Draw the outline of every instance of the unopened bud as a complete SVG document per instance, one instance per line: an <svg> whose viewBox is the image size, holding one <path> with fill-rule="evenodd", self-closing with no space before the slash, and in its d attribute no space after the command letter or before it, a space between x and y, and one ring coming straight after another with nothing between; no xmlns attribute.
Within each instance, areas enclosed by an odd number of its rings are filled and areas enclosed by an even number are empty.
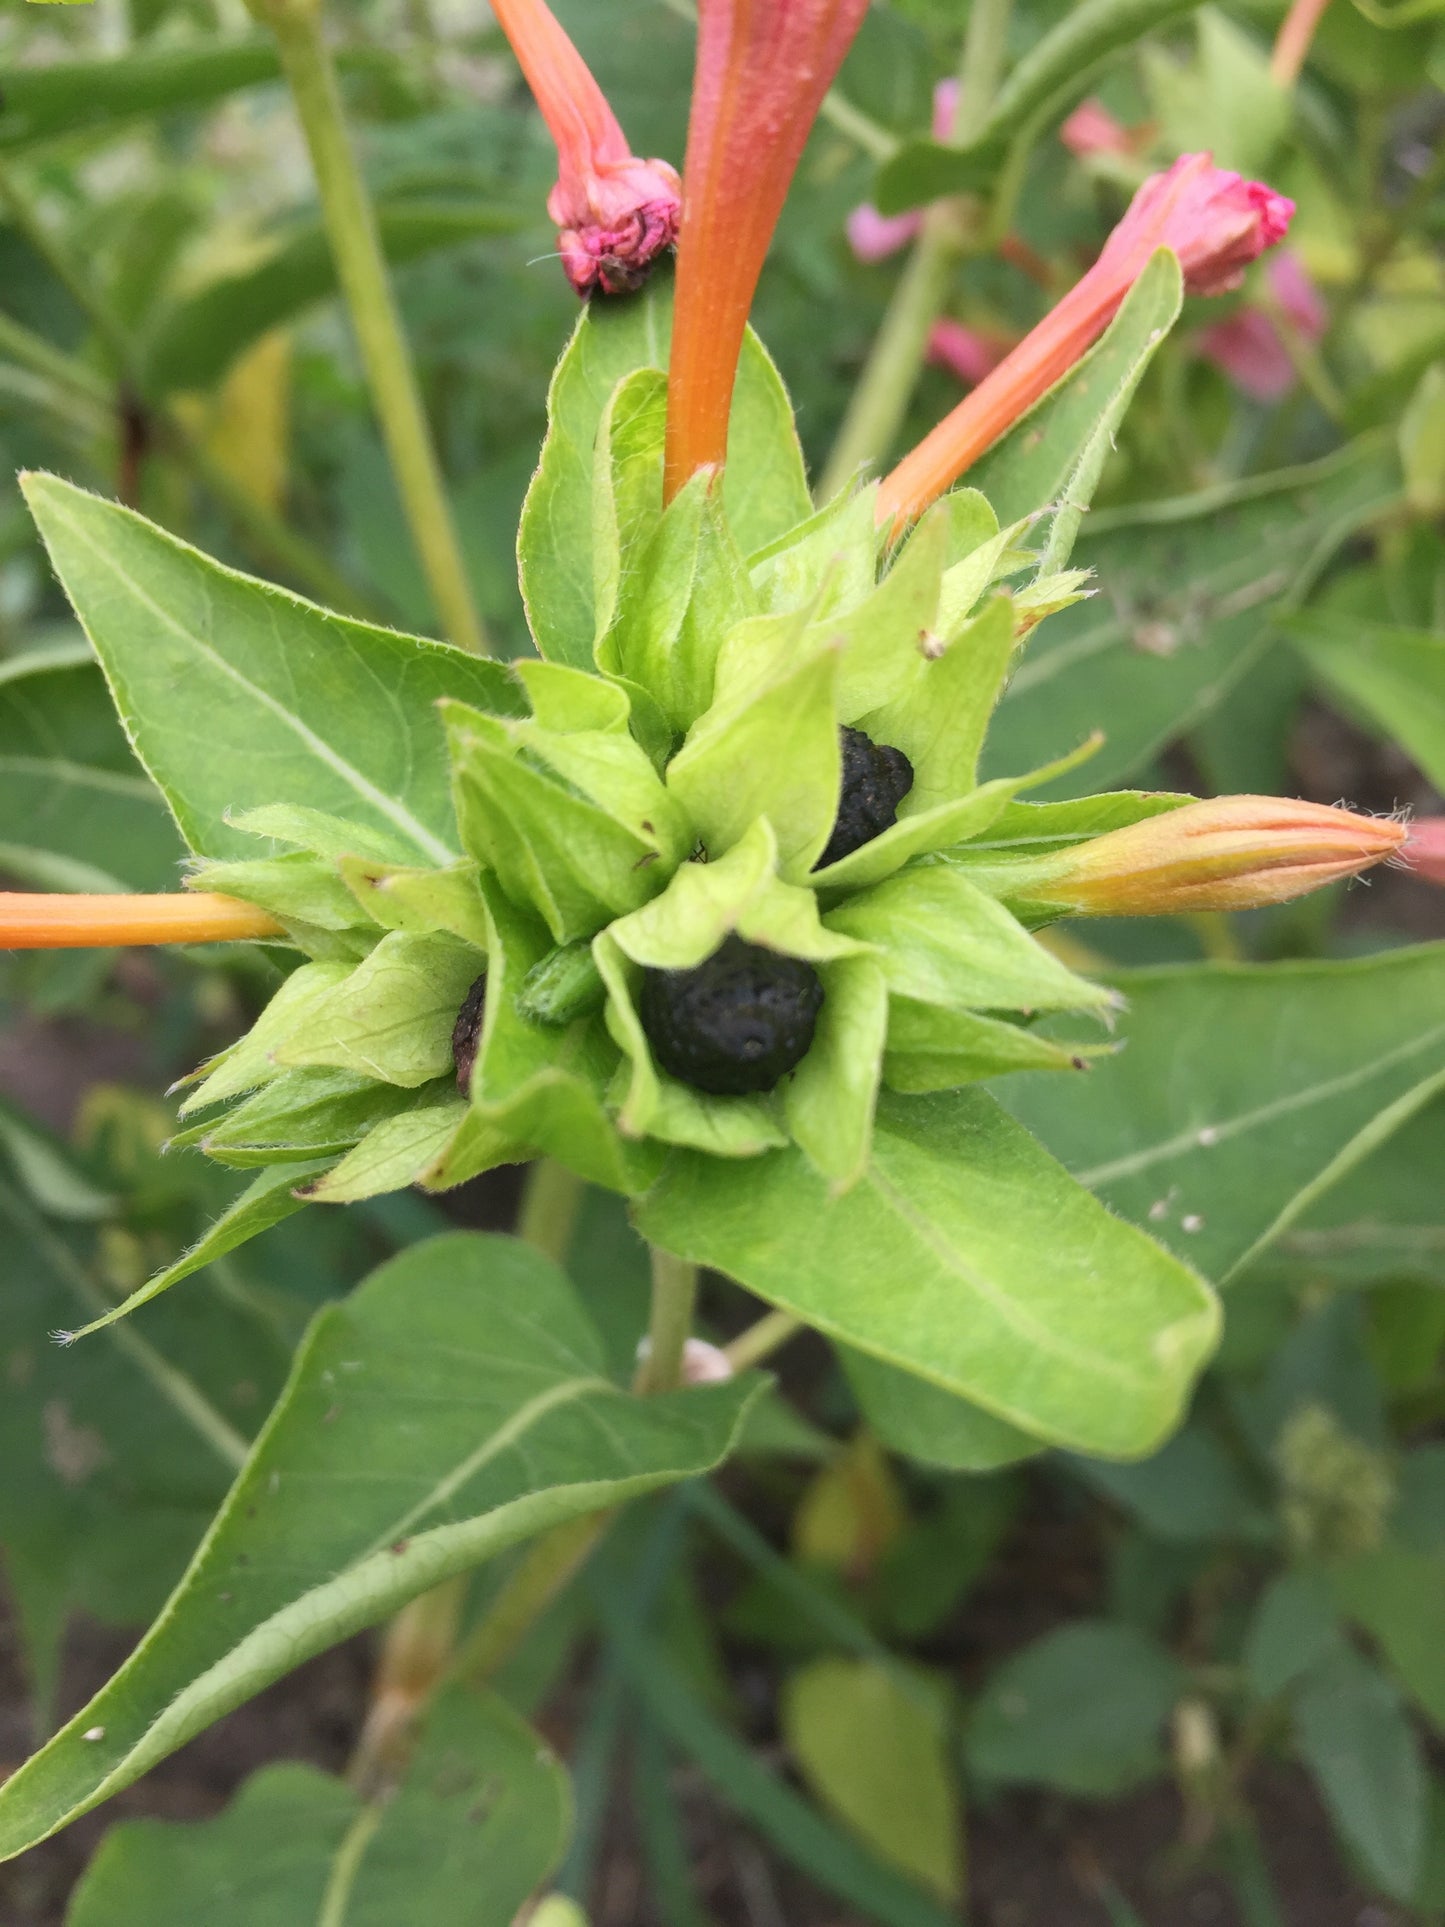
<svg viewBox="0 0 1445 1927"><path fill-rule="evenodd" d="M1407 837L1404 824L1307 802L1250 795L1195 802L1077 845L1057 855L982 866L975 880L1009 901L1063 913L1122 916L1235 910L1284 902L1373 865L1399 849Z"/></svg>
<svg viewBox="0 0 1445 1927"><path fill-rule="evenodd" d="M1409 826L1407 839L1400 853L1403 862L1422 880L1445 886L1445 817L1419 819Z"/></svg>

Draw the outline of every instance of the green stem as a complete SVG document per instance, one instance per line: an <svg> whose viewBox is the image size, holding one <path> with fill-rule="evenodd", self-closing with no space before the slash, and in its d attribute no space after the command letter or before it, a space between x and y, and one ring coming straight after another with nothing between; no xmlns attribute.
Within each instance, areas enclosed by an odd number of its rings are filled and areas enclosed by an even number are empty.
<svg viewBox="0 0 1445 1927"><path fill-rule="evenodd" d="M976 245L966 207L955 197L930 206L851 398L816 493L822 503L846 486L860 465L881 463L894 446L923 367L930 333L944 307L958 259ZM951 138L963 146L986 120L1000 80L1012 0L973 0L959 66L959 99Z"/></svg>
<svg viewBox="0 0 1445 1927"><path fill-rule="evenodd" d="M698 1284L698 1267L654 1246L651 1251L652 1292L647 1354L639 1368L633 1389L645 1395L673 1390L681 1383L685 1346L692 1329Z"/></svg>
<svg viewBox="0 0 1445 1927"><path fill-rule="evenodd" d="M565 1166L553 1159L542 1159L528 1168L516 1230L518 1238L560 1265L565 1264L584 1189L583 1181Z"/></svg>
<svg viewBox="0 0 1445 1927"><path fill-rule="evenodd" d="M331 248L405 512L442 626L454 642L477 653L487 653L487 640L473 600L420 391L388 279L374 213L344 118L334 64L324 37L319 0L250 0L254 15L275 31L285 73L310 153Z"/></svg>
<svg viewBox="0 0 1445 1927"><path fill-rule="evenodd" d="M529 1630L578 1573L615 1515L601 1510L558 1525L533 1543L493 1600L486 1613L458 1651L449 1677L476 1684L489 1682L520 1645Z"/></svg>
<svg viewBox="0 0 1445 1927"><path fill-rule="evenodd" d="M740 1373L768 1357L803 1328L803 1321L791 1313L775 1309L746 1329L724 1348L724 1353L735 1373Z"/></svg>

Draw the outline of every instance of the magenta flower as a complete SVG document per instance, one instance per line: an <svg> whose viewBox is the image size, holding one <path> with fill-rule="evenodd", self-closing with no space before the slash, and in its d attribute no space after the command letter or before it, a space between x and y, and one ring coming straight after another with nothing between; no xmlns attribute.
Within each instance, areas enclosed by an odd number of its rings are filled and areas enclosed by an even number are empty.
<svg viewBox="0 0 1445 1927"><path fill-rule="evenodd" d="M915 518L1077 362L1108 324L1157 249L1170 248L1179 259L1189 293L1212 295L1238 286L1247 264L1284 237L1295 204L1266 186L1215 166L1209 153L1187 155L1142 184L1092 267L1056 306L883 481L878 502L879 520L899 527Z"/></svg>
<svg viewBox="0 0 1445 1927"><path fill-rule="evenodd" d="M1242 392L1263 403L1277 402L1294 387L1297 372L1272 313L1252 304L1211 325L1198 337L1199 352L1231 380ZM1273 302L1303 341L1312 343L1324 335L1329 311L1297 256L1282 248L1266 265L1265 274Z"/></svg>
<svg viewBox="0 0 1445 1927"><path fill-rule="evenodd" d="M927 362L954 374L965 386L974 386L996 367L1012 345L1011 338L981 332L948 317L935 323L930 332L927 349Z"/></svg>
<svg viewBox="0 0 1445 1927"><path fill-rule="evenodd" d="M1132 132L1113 116L1095 96L1082 102L1064 121L1059 130L1059 140L1075 156L1082 158L1092 154L1107 153L1129 155L1136 150L1137 142Z"/></svg>
<svg viewBox="0 0 1445 1927"><path fill-rule="evenodd" d="M629 293L642 286L659 254L676 243L682 191L676 170L664 160L635 158L602 92L572 42L542 0L493 0L493 10L511 45L559 152L559 178L547 201L547 212L558 228L558 250L569 280L580 295Z"/></svg>

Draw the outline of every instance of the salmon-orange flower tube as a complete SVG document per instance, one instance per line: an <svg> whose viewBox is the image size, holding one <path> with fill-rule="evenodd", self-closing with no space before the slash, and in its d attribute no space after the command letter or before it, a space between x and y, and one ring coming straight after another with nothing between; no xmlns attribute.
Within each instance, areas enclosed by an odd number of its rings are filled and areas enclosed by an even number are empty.
<svg viewBox="0 0 1445 1927"><path fill-rule="evenodd" d="M1407 839L1400 853L1402 861L1412 872L1423 880L1445 887L1445 817L1419 819L1410 825Z"/></svg>
<svg viewBox="0 0 1445 1927"><path fill-rule="evenodd" d="M698 469L724 461L732 390L749 309L783 202L819 107L867 10L868 0L699 0L697 56L685 164L675 315L669 374L665 493L669 501Z"/></svg>
<svg viewBox="0 0 1445 1927"><path fill-rule="evenodd" d="M508 39L559 152L559 179L548 197L547 211L559 230L558 245L565 272L579 295L632 293L644 283L656 259L676 241L681 192L677 171L666 161L634 157L607 100L564 29L541 0L492 0L494 14Z"/></svg>
<svg viewBox="0 0 1445 1927"><path fill-rule="evenodd" d="M136 946L271 938L285 935L284 927L266 912L231 897L197 892L155 895L0 892L0 950Z"/></svg>
<svg viewBox="0 0 1445 1927"><path fill-rule="evenodd" d="M1192 803L1074 846L1053 856L1002 862L981 881L1008 899L1081 915L1128 916L1235 910L1284 902L1376 864L1400 850L1408 835L1405 824L1304 801L1243 795Z"/></svg>
<svg viewBox="0 0 1445 1927"><path fill-rule="evenodd" d="M1168 247L1179 257L1187 291L1200 295L1220 294L1239 285L1245 266L1286 234L1295 204L1266 186L1214 166L1209 153L1188 155L1142 184L1094 265L1058 304L882 482L878 503L878 520L899 529L920 514L1082 357L1111 321L1156 250Z"/></svg>

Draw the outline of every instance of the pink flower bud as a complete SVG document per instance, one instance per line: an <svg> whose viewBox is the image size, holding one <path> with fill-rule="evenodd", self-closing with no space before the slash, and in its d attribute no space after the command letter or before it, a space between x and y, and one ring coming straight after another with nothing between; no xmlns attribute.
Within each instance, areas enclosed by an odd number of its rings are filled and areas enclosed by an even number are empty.
<svg viewBox="0 0 1445 1927"><path fill-rule="evenodd" d="M851 250L858 261L872 265L898 252L916 237L922 227L923 211L915 209L895 216L884 216L869 202L854 208L847 217L846 232Z"/></svg>
<svg viewBox="0 0 1445 1927"><path fill-rule="evenodd" d="M1405 842L1406 827L1395 820L1370 818L1341 809L1300 801L1254 796L1234 796L1190 804L1080 844L1059 855L1020 862L1011 881L1006 864L989 882L1000 894L1078 914L1122 916L1239 909L1283 902L1374 865L1396 851Z"/></svg>
<svg viewBox="0 0 1445 1927"><path fill-rule="evenodd" d="M547 201L547 211L559 230L559 253L570 282L580 295L628 293L642 286L658 256L676 242L682 194L677 173L666 161L635 158L607 101L570 39L542 0L493 0L493 10L511 45L559 151L559 178Z"/></svg>
<svg viewBox="0 0 1445 1927"><path fill-rule="evenodd" d="M1200 335L1197 345L1202 356L1220 369L1242 392L1263 403L1276 402L1292 390L1296 380L1296 370L1274 317L1263 308L1249 306L1213 324ZM1269 260L1264 271L1270 297L1303 342L1314 342L1321 337L1328 323L1328 308L1296 255L1283 248Z"/></svg>
<svg viewBox="0 0 1445 1927"><path fill-rule="evenodd" d="M1407 839L1400 853L1402 860L1414 874L1424 881L1445 887L1445 818L1437 817L1418 820L1409 825Z"/></svg>
<svg viewBox="0 0 1445 1927"><path fill-rule="evenodd" d="M935 323L930 332L927 349L927 361L954 374L960 382L973 387L999 363L1012 344L1010 338L973 329L953 319L945 318Z"/></svg>
<svg viewBox="0 0 1445 1927"><path fill-rule="evenodd" d="M1215 294L1237 286L1247 264L1285 235L1294 204L1268 187L1215 167L1208 153L1188 155L1143 183L1091 269L1002 362L883 481L878 500L879 521L900 527L923 511L1080 359L1111 321L1131 287L1159 247L1171 249L1179 259L1190 293Z"/></svg>
<svg viewBox="0 0 1445 1927"><path fill-rule="evenodd" d="M1059 140L1072 153L1081 158L1095 153L1131 154L1134 150L1134 139L1129 130L1111 114L1095 96L1082 102L1064 121L1059 130Z"/></svg>

